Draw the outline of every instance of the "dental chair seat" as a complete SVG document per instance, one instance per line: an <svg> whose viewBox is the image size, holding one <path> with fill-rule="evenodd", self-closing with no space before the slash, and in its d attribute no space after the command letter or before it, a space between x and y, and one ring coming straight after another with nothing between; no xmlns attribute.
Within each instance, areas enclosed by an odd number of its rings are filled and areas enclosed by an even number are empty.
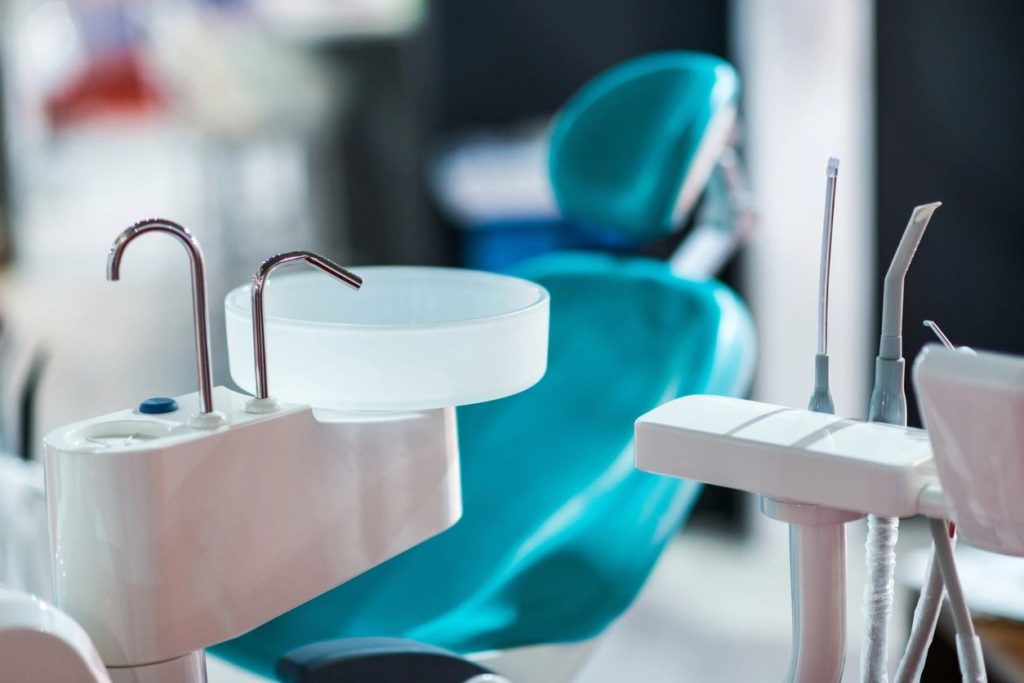
<svg viewBox="0 0 1024 683"><path fill-rule="evenodd" d="M332 639L374 636L409 638L463 654L545 643L565 643L588 639L602 632L635 598L668 540L677 531L698 495L699 485L634 471L632 448L634 418L673 398L690 393L745 394L753 369L754 333L747 309L729 289L715 281L697 282L677 279L661 261L593 254L555 254L524 263L515 274L541 283L552 293L549 368L543 380L530 390L501 401L459 408L464 517L450 530L245 635L214 648L215 654L268 676L278 658L297 647Z"/></svg>

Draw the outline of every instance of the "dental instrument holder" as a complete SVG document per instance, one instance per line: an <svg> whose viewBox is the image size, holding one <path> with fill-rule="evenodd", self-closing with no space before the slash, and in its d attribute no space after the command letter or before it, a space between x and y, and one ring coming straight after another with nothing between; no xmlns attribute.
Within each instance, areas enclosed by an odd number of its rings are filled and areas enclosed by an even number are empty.
<svg viewBox="0 0 1024 683"><path fill-rule="evenodd" d="M45 437L45 466L55 604L86 629L115 683L198 683L205 680L204 648L242 634L449 528L461 516L458 447L454 407L467 397L441 385L414 410L354 412L281 401L270 414L250 411L251 397L223 387L206 389L210 358L206 351L205 288L201 249L186 230L167 221L149 221L121 234L111 255L111 274L116 280L122 249L136 236L150 230L169 231L185 243L191 254L201 392L176 398L177 409L157 416L130 409L58 428ZM437 292L457 281L486 279L486 294L478 295L470 324L456 317L450 326L382 325L390 336L409 334L411 343L427 334L499 335L507 344L482 345L473 358L462 352L457 361L495 368L489 375L474 374L466 383L473 400L489 400L520 391L540 380L546 366L548 295L541 287L509 277L422 269L421 282L443 281ZM320 335L303 319L275 323L293 327L292 334ZM356 325L357 334L375 336L372 326ZM317 338L325 353L340 343ZM497 302L481 318L480 300ZM219 426L211 427L207 415L218 415ZM332 387L324 376L320 389ZM332 394L321 390L318 401Z"/></svg>
<svg viewBox="0 0 1024 683"><path fill-rule="evenodd" d="M941 499L923 495L939 488L927 434L921 430L852 420L807 410L715 396L688 396L670 402L637 419L635 455L637 469L760 494L763 513L778 520L808 526L822 525L826 533L816 534L809 528L808 543L791 556L801 570L793 575L806 577L795 584L796 617L805 621L794 624L794 633L814 634L816 650L794 642L794 661L805 661L802 671L809 676L819 673L821 678L808 678L800 683L823 683L842 671L845 649L840 622L845 616L845 563L836 564L841 552L825 525L843 524L869 514L891 517L946 514Z"/></svg>
<svg viewBox="0 0 1024 683"><path fill-rule="evenodd" d="M827 299L819 299L819 340L812 411L719 397L694 396L673 400L636 420L636 464L639 469L761 494L764 514L800 527L800 533L791 535L794 647L788 678L793 683L836 683L841 678L845 657L845 549L843 524L868 514L893 519L923 513L942 518L945 508L926 433L905 427L905 395L894 381L902 376L903 362L889 357L901 349L902 279L936 204L916 208L887 277L880 369L882 378L872 402L875 421L863 422L833 417L831 401L824 401L822 387L827 387ZM820 295L827 295L835 166L829 163ZM904 424L881 424L881 416Z"/></svg>
<svg viewBox="0 0 1024 683"><path fill-rule="evenodd" d="M964 519L975 539L998 543L992 549L1024 555L1024 505L1020 504L1024 483L1020 476L1004 476L1006 458L1018 459L1024 448L1024 438L1012 432L1024 413L1024 359L966 354L935 348L915 368L915 380L926 407L932 404L942 419L939 432L930 434L918 429L848 419L776 405L715 396L688 396L668 403L639 418L636 424L636 466L641 470L761 494L765 513L787 521L801 521L797 514L814 512L817 506L849 511L848 521L867 514L891 518L925 515L935 520ZM827 585L795 594L818 602L798 611L812 619L803 632L820 628L827 633L834 633L835 605L846 593ZM812 546L811 562L827 568L833 549ZM823 662L841 666L843 650L835 647L818 654ZM975 457L974 445L988 449L978 468L965 468L963 459ZM976 661L982 661L976 640L968 643ZM770 501L789 501L781 515ZM988 414L989 418L975 427L971 419ZM842 521L841 512L833 520L821 517L827 524ZM942 490L948 488L949 506Z"/></svg>

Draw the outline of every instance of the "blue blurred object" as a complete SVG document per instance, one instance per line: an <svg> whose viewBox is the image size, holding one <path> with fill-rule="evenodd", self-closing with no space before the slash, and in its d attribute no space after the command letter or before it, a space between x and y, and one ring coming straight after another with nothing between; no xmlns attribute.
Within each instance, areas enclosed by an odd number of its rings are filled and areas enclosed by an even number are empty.
<svg viewBox="0 0 1024 683"><path fill-rule="evenodd" d="M524 218L492 221L474 226L461 232L462 242L462 263L469 268L499 272L507 272L518 264L531 258L553 252L583 250L602 251L616 253L629 251L635 247L635 241L616 235L581 228L558 218Z"/></svg>
<svg viewBox="0 0 1024 683"><path fill-rule="evenodd" d="M664 262L597 254L556 254L529 261L513 272L543 285L552 293L549 372L538 385L514 397L459 409L464 515L452 529L237 639L213 649L218 655L270 676L279 656L302 645L337 638L379 636L410 638L462 653L592 638L608 626L635 598L668 540L676 532L699 494L700 485L635 471L632 450L634 418L675 397L692 393L745 394L752 374L755 342L752 323L746 308L728 288L714 281L696 282L675 278Z"/></svg>
<svg viewBox="0 0 1024 683"><path fill-rule="evenodd" d="M636 58L613 68L586 84L558 113L551 139L549 171L556 201L563 215L569 219L638 238L654 238L677 230L695 204L732 132L739 93L739 79L734 69L726 62L710 55L688 52L665 52Z"/></svg>

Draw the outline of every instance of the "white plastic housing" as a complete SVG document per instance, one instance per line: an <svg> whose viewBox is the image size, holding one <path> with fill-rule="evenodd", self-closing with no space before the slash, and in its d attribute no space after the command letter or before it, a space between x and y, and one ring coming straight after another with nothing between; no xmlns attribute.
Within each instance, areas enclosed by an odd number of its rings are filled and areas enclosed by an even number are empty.
<svg viewBox="0 0 1024 683"><path fill-rule="evenodd" d="M922 416L931 439L941 482L960 536L971 544L999 553L1024 556L1024 358L981 351L976 356L930 344L915 360L913 376Z"/></svg>
<svg viewBox="0 0 1024 683"><path fill-rule="evenodd" d="M81 626L61 611L33 596L0 587L0 680L23 683L111 683L98 652Z"/></svg>
<svg viewBox="0 0 1024 683"><path fill-rule="evenodd" d="M128 410L61 428L46 436L46 477L56 604L86 628L108 666L137 666L176 658L243 633L450 527L461 515L456 427L453 408L398 414L345 414L286 404L273 415L245 413L247 397L218 386L215 390L216 407L228 415L229 425L215 430L188 429L186 418L199 407L196 393L178 399L180 410L165 416L142 415Z"/></svg>
<svg viewBox="0 0 1024 683"><path fill-rule="evenodd" d="M663 405L637 419L635 457L638 469L760 494L778 500L819 505L838 510L895 517L911 516L918 513L918 498L926 486L937 483L927 434L921 430L858 421L800 409L719 396L686 396Z"/></svg>
<svg viewBox="0 0 1024 683"><path fill-rule="evenodd" d="M549 297L544 288L519 278L467 270L418 267L364 267L356 269L365 282L357 293L314 271L276 277L266 287L266 319L269 391L273 397L318 407L348 410L409 410L462 405L490 400L517 393L535 384L546 371ZM230 291L225 300L228 347L232 379L247 391L255 391L249 285Z"/></svg>

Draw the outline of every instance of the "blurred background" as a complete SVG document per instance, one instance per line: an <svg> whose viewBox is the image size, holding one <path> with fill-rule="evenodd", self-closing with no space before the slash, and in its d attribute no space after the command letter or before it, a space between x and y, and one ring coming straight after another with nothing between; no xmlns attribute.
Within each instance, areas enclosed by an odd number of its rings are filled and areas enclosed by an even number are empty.
<svg viewBox="0 0 1024 683"><path fill-rule="evenodd" d="M629 57L667 49L699 50L728 58L742 77L740 150L749 172L760 224L723 276L753 307L760 350L755 398L801 406L810 391L824 166L829 155L841 157L833 279L833 383L839 413L864 416L871 379L879 284L913 205L943 200L910 273L905 316L908 358L930 337L919 321L934 318L957 344L1024 354L1022 242L1016 231L1024 194L1014 190L1024 148L1024 7L1012 0L838 0L696 2L664 0L4 0L0 11L0 448L25 459L38 458L42 435L61 424L133 405L143 396L190 393L195 384L186 258L159 240L145 240L130 255L119 287L104 282L105 251L119 230L142 217L163 216L191 227L207 249L216 382L229 385L220 299L247 279L266 255L289 249L314 249L346 264L441 264L500 270L541 251L570 247L652 254L661 246L608 238L562 219L554 203L545 168L550 117L590 78ZM672 672L698 670L702 680L740 681L785 669L789 636L785 528L760 518L750 500L726 492L707 491L698 513L668 554L638 605L619 623L584 680L679 680ZM853 532L851 604L859 605L859 541Z"/></svg>

